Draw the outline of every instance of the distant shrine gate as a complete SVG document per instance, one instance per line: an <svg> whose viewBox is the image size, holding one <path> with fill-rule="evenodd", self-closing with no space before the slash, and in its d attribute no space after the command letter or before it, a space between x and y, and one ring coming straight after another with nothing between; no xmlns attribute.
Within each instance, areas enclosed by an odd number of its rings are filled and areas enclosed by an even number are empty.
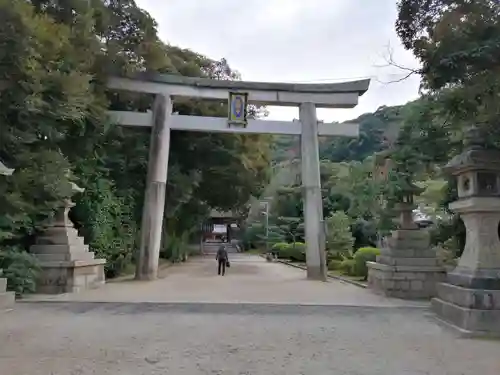
<svg viewBox="0 0 500 375"><path fill-rule="evenodd" d="M110 111L110 115L118 124L126 126L152 126L146 189L141 231L141 242L136 271L136 279L151 280L157 277L164 209L171 130L209 132L287 134L301 136L301 169L304 201L307 278L326 281L325 231L324 226L320 180L318 136L338 136L357 137L359 132L357 123L327 124L317 121L316 108L354 108L358 103L359 97L368 91L370 79L333 84L302 84L226 81L168 75L144 73L131 78L110 77L107 87L111 89L156 94L153 111L144 113L119 111ZM229 100L229 118L205 117L172 114L172 103L175 97L192 97L204 99ZM290 106L299 106L299 121L274 121L246 119L247 104Z"/></svg>

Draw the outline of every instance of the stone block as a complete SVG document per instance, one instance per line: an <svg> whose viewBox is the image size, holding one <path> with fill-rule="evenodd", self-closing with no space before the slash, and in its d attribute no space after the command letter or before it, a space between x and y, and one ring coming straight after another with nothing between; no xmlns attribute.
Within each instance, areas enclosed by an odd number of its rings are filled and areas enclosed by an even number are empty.
<svg viewBox="0 0 500 375"><path fill-rule="evenodd" d="M406 290L404 291L410 290L410 281L406 280L401 280L396 283L396 288L400 290Z"/></svg>
<svg viewBox="0 0 500 375"><path fill-rule="evenodd" d="M474 309L461 306L445 301L440 298L433 298L431 302L432 309L439 319L461 332L471 336L500 337L500 309Z"/></svg>
<svg viewBox="0 0 500 375"><path fill-rule="evenodd" d="M417 257L395 257L383 254L377 257L377 262L384 264L398 266L438 266L438 260L434 257L423 258Z"/></svg>
<svg viewBox="0 0 500 375"><path fill-rule="evenodd" d="M443 281L445 277L444 269L438 266L399 266L383 264L376 262L367 262L368 271L368 287L377 293L396 298L411 299L430 299L436 295L436 284Z"/></svg>
<svg viewBox="0 0 500 375"><path fill-rule="evenodd" d="M12 292L0 292L0 312L7 310L12 308L15 302L15 294Z"/></svg>
<svg viewBox="0 0 500 375"><path fill-rule="evenodd" d="M395 230L392 234L388 239L388 243L390 248L399 249L410 249L417 250L422 249L424 250L429 248L430 238L429 233L424 230Z"/></svg>
<svg viewBox="0 0 500 375"><path fill-rule="evenodd" d="M77 250L78 251L74 251L66 253L39 254L37 254L37 257L40 262L69 261L80 260L87 260L89 261L94 259L94 254L93 252Z"/></svg>
<svg viewBox="0 0 500 375"><path fill-rule="evenodd" d="M413 280L410 282L410 286L411 290L416 291L420 291L424 290L424 282L420 280Z"/></svg>
<svg viewBox="0 0 500 375"><path fill-rule="evenodd" d="M88 245L75 245L61 244L45 245L35 244L30 247L30 252L36 255L43 254L66 254L74 252L78 252L81 253L89 251Z"/></svg>
<svg viewBox="0 0 500 375"><path fill-rule="evenodd" d="M500 290L500 269L488 269L476 267L465 267L460 265L460 264L452 270L448 275L448 282L452 284L462 286L466 288L494 290Z"/></svg>
<svg viewBox="0 0 500 375"><path fill-rule="evenodd" d="M398 272L425 273L429 273L444 272L444 271L443 267L439 266L395 266L396 271Z"/></svg>
<svg viewBox="0 0 500 375"><path fill-rule="evenodd" d="M469 289L467 288L447 283L440 283L437 287L439 298L450 303L469 309L473 309L500 310L500 290Z"/></svg>
<svg viewBox="0 0 500 375"><path fill-rule="evenodd" d="M48 227L42 236L37 237L37 243L43 245L55 245L59 244L74 245L83 245L83 238L79 237L76 229L69 227L62 227L52 228Z"/></svg>
<svg viewBox="0 0 500 375"><path fill-rule="evenodd" d="M436 258L436 252L431 249L422 249L408 248L404 249L387 247L381 249L381 256L387 256L397 258Z"/></svg>
<svg viewBox="0 0 500 375"><path fill-rule="evenodd" d="M15 300L15 294L12 292L7 292L6 290L7 284L7 280L4 278L0 278L0 312L12 308L14 304Z"/></svg>
<svg viewBox="0 0 500 375"><path fill-rule="evenodd" d="M104 270L105 261L101 259L94 259L87 261L57 262L45 262L40 264L42 271L40 279L37 285L37 293L48 294L54 294L78 292L85 289L97 288L105 283Z"/></svg>
<svg viewBox="0 0 500 375"><path fill-rule="evenodd" d="M430 239L430 234L427 230L411 229L399 229L397 230L396 230L391 233L391 237L397 239L402 239L421 240L425 240L429 241Z"/></svg>

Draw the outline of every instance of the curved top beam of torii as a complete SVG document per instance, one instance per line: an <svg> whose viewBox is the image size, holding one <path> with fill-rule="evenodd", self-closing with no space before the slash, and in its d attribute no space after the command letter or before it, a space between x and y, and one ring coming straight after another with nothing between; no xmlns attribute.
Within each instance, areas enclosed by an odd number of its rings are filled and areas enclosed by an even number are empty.
<svg viewBox="0 0 500 375"><path fill-rule="evenodd" d="M228 92L239 91L248 93L248 99L250 103L287 106L295 106L305 103L314 103L316 107L333 108L351 108L357 105L359 96L363 95L369 88L370 79L347 82L320 84L307 84L241 81L216 80L167 74L145 72L129 77L121 77L113 76L108 78L107 87L113 89L158 94L167 94L173 96L181 96L223 100L227 100Z"/></svg>

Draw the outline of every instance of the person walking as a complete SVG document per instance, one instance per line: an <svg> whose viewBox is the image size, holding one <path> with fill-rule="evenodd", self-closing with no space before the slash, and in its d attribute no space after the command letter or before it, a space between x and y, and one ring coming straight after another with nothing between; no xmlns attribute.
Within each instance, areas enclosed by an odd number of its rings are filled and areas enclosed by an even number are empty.
<svg viewBox="0 0 500 375"><path fill-rule="evenodd" d="M224 276L225 274L226 267L229 263L228 254L226 248L224 244L219 247L219 248L216 255L216 259L218 262L218 275L220 275Z"/></svg>

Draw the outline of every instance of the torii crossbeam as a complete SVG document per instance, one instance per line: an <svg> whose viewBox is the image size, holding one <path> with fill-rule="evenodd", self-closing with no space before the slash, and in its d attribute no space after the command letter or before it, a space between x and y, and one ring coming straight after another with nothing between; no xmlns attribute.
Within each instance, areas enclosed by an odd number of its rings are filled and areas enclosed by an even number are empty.
<svg viewBox="0 0 500 375"><path fill-rule="evenodd" d="M151 126L152 130L145 199L141 231L141 245L136 267L136 278L143 280L155 279L157 275L164 209L170 139L170 130L242 133L292 134L301 136L302 181L304 200L307 275L308 279L326 280L325 236L320 181L318 136L344 136L353 137L358 135L358 124L325 124L317 121L316 108L354 108L358 103L359 97L368 91L370 79L331 84L301 84L211 80L207 79L148 73L143 73L132 77L110 77L107 86L111 89L156 94L153 111L145 113L113 111L108 112L117 123L126 126ZM299 121L246 120L244 126L231 126L226 118L176 115L172 113L172 103L175 97L191 97L218 100L228 100L230 93L244 96L248 104L291 106L299 106Z"/></svg>

